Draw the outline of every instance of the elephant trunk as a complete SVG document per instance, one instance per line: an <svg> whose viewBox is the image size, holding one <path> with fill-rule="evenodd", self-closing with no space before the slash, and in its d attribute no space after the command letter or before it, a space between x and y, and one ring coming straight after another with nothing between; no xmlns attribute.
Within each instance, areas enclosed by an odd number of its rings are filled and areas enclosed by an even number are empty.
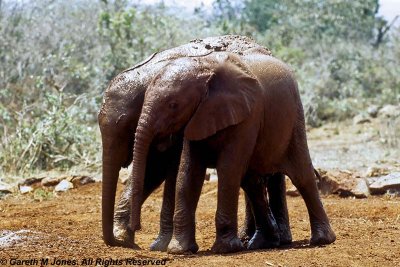
<svg viewBox="0 0 400 267"><path fill-rule="evenodd" d="M152 141L154 135L154 131L152 131L145 125L149 125L149 116L142 114L137 127L135 137L133 156L132 174L131 175L132 182L131 184L132 188L131 219L131 229L134 233L135 231L140 229L140 224L141 208L143 200L144 180L146 167L146 163L150 145Z"/></svg>
<svg viewBox="0 0 400 267"><path fill-rule="evenodd" d="M118 178L120 167L118 164L115 164L115 159L112 159L112 153L103 147L103 164L102 195L102 223L103 237L104 241L107 245L114 246L116 245L116 241L113 234L113 224L114 210L115 196Z"/></svg>

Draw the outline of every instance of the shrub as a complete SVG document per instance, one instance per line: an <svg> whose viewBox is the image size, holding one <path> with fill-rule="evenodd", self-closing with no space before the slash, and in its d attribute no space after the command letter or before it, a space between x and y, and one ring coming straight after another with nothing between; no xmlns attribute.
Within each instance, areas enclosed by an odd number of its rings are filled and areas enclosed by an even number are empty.
<svg viewBox="0 0 400 267"><path fill-rule="evenodd" d="M18 173L35 172L43 170L50 170L56 168L62 170L67 169L75 165L79 165L85 168L95 167L99 167L99 155L100 145L96 137L96 130L86 122L93 121L87 113L87 106L90 101L88 96L84 95L77 97L68 97L62 92L46 92L43 96L42 102L34 105L25 105L17 112L9 114L14 125L15 129L4 136L0 145L0 163L3 172L10 173Z"/></svg>

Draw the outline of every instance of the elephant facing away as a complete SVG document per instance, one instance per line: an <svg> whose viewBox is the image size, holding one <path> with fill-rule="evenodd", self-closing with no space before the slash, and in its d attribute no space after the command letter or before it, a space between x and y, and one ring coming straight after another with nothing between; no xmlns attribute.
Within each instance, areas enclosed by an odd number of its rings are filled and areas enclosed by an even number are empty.
<svg viewBox="0 0 400 267"><path fill-rule="evenodd" d="M218 201L216 215L216 240L212 249L216 253L234 252L244 248L237 235L238 194L240 186L244 189L252 207L257 230L249 243L253 248L268 247L270 238L275 228L270 223L271 215L265 211L268 207L265 201L261 201L263 192L258 179L268 174L281 173L288 175L301 194L307 206L311 225L311 244L316 245L333 243L336 238L319 197L316 185L314 170L309 153L306 138L304 116L296 81L291 71L285 64L269 55L257 52L238 54L225 51L197 57L183 57L171 61L153 78L146 91L143 106L136 130L134 145L132 177L132 212L131 229L135 230L139 228L146 161L152 141L174 134L183 134L183 145L176 185L176 198L173 225L173 238L168 247L168 252L175 253L197 252L198 247L195 240L195 213L203 182L206 167L216 167L218 175Z"/></svg>
<svg viewBox="0 0 400 267"><path fill-rule="evenodd" d="M171 61L181 58L200 58L212 54L222 53L228 51L239 55L257 53L269 55L269 50L255 43L252 39L241 36L229 36L211 37L201 40L194 40L187 44L158 53L154 54L144 61L133 67L122 72L113 79L105 92L102 106L98 118L102 137L103 151L102 217L103 238L106 244L116 246L135 247L133 240L133 234L129 227L130 214L130 203L132 196L131 178L122 193L114 214L115 193L119 170L123 167L127 167L132 161L134 139L144 100L145 93L151 82ZM163 201L160 219L160 230L159 235L150 248L154 250L165 251L172 237L172 224L175 202L175 186L182 148L183 133L174 133L162 137L154 138L149 147L145 175L142 192L138 195L141 205L151 193L165 181ZM269 186L271 209L278 224L281 244L292 242L285 197L284 178L282 174L277 173ZM246 220L241 234L242 238L251 238L256 231L250 204L246 205Z"/></svg>

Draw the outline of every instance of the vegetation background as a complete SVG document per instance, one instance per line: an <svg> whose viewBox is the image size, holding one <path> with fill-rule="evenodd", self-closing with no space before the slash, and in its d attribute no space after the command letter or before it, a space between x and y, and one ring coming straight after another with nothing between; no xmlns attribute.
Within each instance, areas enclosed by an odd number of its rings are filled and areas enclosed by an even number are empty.
<svg viewBox="0 0 400 267"><path fill-rule="evenodd" d="M112 0L107 1L77 0L64 1L58 0L0 0L0 177L17 177L50 170L66 171L83 170L96 173L100 171L101 144L96 120L103 93L112 77L122 70L131 66L153 52L173 47L197 38L226 34L239 34L253 37L256 41L272 50L274 55L290 64L296 72L299 82L308 125L312 127L317 127L328 121L341 121L363 113L370 107L400 103L400 29L378 15L379 0L214 0L211 11L204 6L200 6L191 12L181 8L157 4L148 5L140 1Z"/></svg>

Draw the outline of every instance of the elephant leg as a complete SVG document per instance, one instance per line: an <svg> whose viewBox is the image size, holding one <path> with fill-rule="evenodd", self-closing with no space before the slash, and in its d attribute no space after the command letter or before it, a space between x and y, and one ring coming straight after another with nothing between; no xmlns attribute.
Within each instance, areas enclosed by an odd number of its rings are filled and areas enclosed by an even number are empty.
<svg viewBox="0 0 400 267"><path fill-rule="evenodd" d="M167 178L164 185L163 200L161 212L160 217L160 231L158 236L155 240L150 246L150 250L155 251L167 251L168 244L170 243L173 233L173 217L175 205L175 193L176 179L177 171L173 171Z"/></svg>
<svg viewBox="0 0 400 267"><path fill-rule="evenodd" d="M311 236L310 245L320 245L329 244L335 241L336 237L330 225L329 220L321 202L319 195L314 177L314 172L312 167L310 168L308 167L309 170L293 175L291 179L293 183L299 191L305 202L309 215L311 227Z"/></svg>
<svg viewBox="0 0 400 267"><path fill-rule="evenodd" d="M274 217L268 204L268 199L266 195L265 186L260 176L255 173L248 172L244 178L242 182L242 187L245 191L250 201L252 211L254 215L255 223L255 232L248 244L248 249L252 250L257 249L273 248L279 246L280 242L279 229Z"/></svg>
<svg viewBox="0 0 400 267"><path fill-rule="evenodd" d="M179 169L176 186L176 194L175 211L173 219L173 236L168 248L168 252L174 254L196 253L199 248L195 239L195 213L206 173L206 165L202 159L205 156L200 144L194 142L184 141L183 151L181 157L181 163Z"/></svg>
<svg viewBox="0 0 400 267"><path fill-rule="evenodd" d="M179 144L172 148L169 153L164 156L163 160L166 164L166 179L164 185L163 200L161 212L160 217L160 228L159 235L151 245L149 250L158 251L167 251L168 245L172 239L173 231L173 218L175 206L176 183L180 160L182 149L182 142L179 142Z"/></svg>
<svg viewBox="0 0 400 267"><path fill-rule="evenodd" d="M146 176L144 182L144 187L142 203L147 199L149 195L165 181L164 193L160 219L160 232L159 236L151 246L151 250L160 250L165 251L172 235L172 221L174 209L175 187L176 178L182 146L181 142L178 143L166 151L164 152L160 152L153 148L149 154L146 169ZM126 184L120 197L114 217L114 235L117 239L122 241L127 244L133 244L133 234L129 226L131 202L132 197L131 188L132 190L131 179L128 179L127 184Z"/></svg>
<svg viewBox="0 0 400 267"><path fill-rule="evenodd" d="M236 156L237 154L224 151L223 155L218 160L217 166L218 180L217 208L215 221L216 225L216 240L211 249L214 253L228 253L240 251L245 248L242 243L237 234L238 230L237 216L238 210L238 201L240 184L245 171L244 166L240 158Z"/></svg>
<svg viewBox="0 0 400 267"><path fill-rule="evenodd" d="M119 199L114 216L114 235L116 239L120 241L124 244L128 245L128 247L133 247L129 245L134 245L133 234L129 227L130 213L130 201L132 196L131 191L131 179L128 179ZM142 202L144 202L148 197L155 189L159 187L163 180L161 179L157 180L145 179L143 198Z"/></svg>
<svg viewBox="0 0 400 267"><path fill-rule="evenodd" d="M269 200L269 205L273 215L277 223L279 230L280 240L280 244L283 245L290 244L292 241L292 237L290 227L288 210L287 207L286 194L285 175L281 173L277 173L267 178L267 185Z"/></svg>
<svg viewBox="0 0 400 267"><path fill-rule="evenodd" d="M317 187L314 170L309 154L305 137L305 134L298 134L291 144L291 152L288 164L288 175L291 179L293 184L297 188L304 200L308 211L311 227L311 234L310 245L321 245L333 243L336 239L336 237L330 225L329 220L322 204Z"/></svg>
<svg viewBox="0 0 400 267"><path fill-rule="evenodd" d="M255 222L252 210L250 201L246 193L245 196L245 217L244 224L239 231L239 237L244 244L246 245L250 240L254 234L255 232Z"/></svg>

